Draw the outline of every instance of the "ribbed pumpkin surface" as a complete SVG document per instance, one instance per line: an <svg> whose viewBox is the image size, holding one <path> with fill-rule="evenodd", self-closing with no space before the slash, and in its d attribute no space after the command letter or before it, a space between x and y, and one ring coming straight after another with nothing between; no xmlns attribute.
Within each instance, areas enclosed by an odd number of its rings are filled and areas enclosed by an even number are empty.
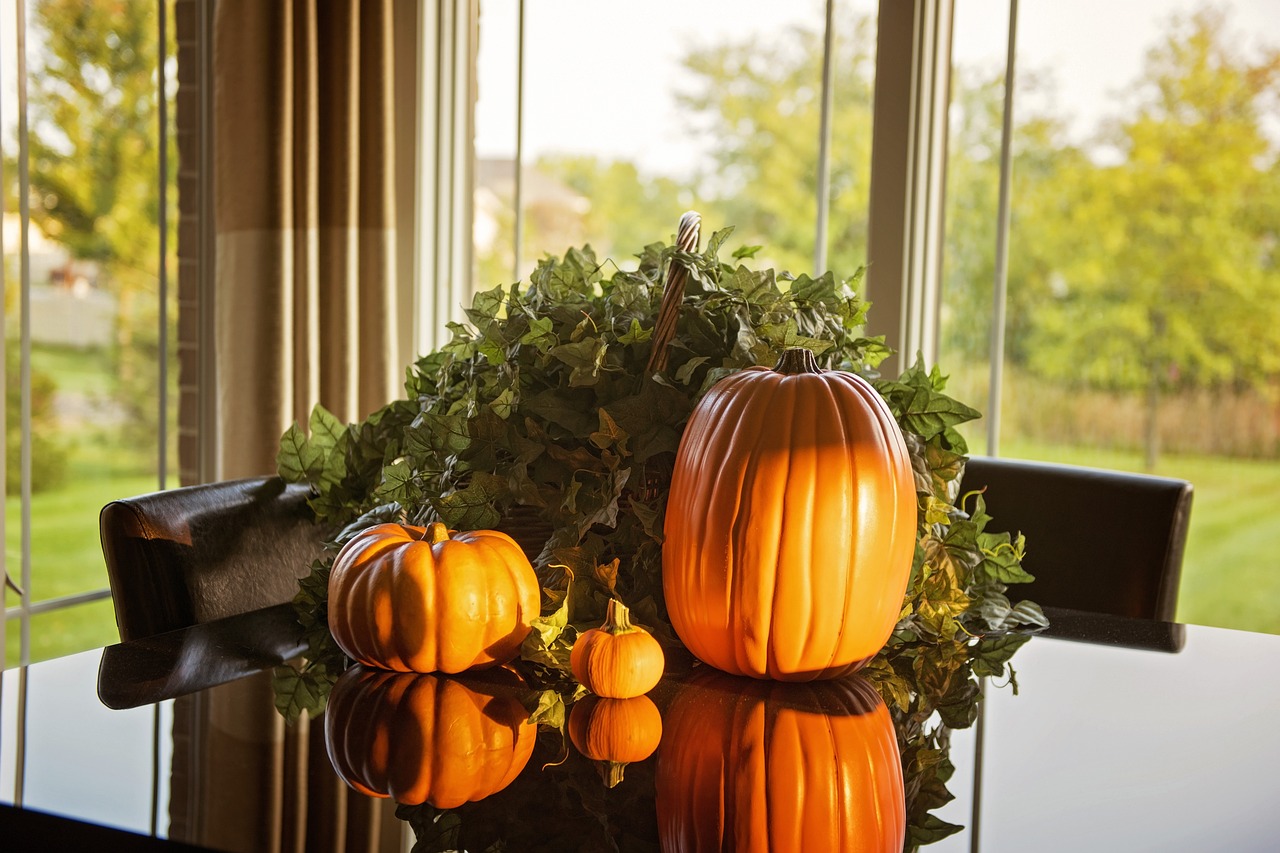
<svg viewBox="0 0 1280 853"><path fill-rule="evenodd" d="M453 673L505 663L515 656L539 611L540 597L536 576L524 553L510 537L496 530L458 533L436 541L444 531L396 524L381 524L365 530L349 541L335 559L328 586L328 620L334 639L347 655L363 664L400 671Z"/></svg>
<svg viewBox="0 0 1280 853"><path fill-rule="evenodd" d="M766 683L710 672L682 688L667 713L655 771L657 817L663 851L823 851L829 853L895 853L903 849L905 830L904 786L896 733L887 709L873 687L859 677L808 684Z"/></svg>
<svg viewBox="0 0 1280 853"><path fill-rule="evenodd" d="M725 378L707 393L691 415L678 452L666 511L663 556L664 593L672 624L685 645L702 660L728 673L797 681L838 677L857 669L883 647L899 617L915 547L917 501L909 456L900 430L883 400L867 382L850 373L819 370L809 353L790 349L775 369L751 368Z"/></svg>
<svg viewBox="0 0 1280 853"><path fill-rule="evenodd" d="M368 795L391 798L404 805L430 803L438 808L451 808L486 797L508 786L526 766L536 741L536 729L513 688L470 679L369 670L356 667L342 674L329 696L325 717L326 746L334 768L349 785Z"/></svg>

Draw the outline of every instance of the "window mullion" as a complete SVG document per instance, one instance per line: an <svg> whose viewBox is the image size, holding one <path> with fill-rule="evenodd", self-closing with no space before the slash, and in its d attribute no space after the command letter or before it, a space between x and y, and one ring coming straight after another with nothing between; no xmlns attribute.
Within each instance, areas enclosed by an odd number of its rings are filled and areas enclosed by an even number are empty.
<svg viewBox="0 0 1280 853"><path fill-rule="evenodd" d="M900 353L881 368L891 376L919 353L928 363L936 360L938 312L941 275L945 173L953 0L917 0L913 3L882 0L879 5L869 221L867 293L877 308L870 314L869 333L882 335Z"/></svg>
<svg viewBox="0 0 1280 853"><path fill-rule="evenodd" d="M21 402L20 426L21 434L20 463L22 612L20 616L20 665L25 666L30 662L31 642L30 632L31 582L31 476L32 471L31 390L30 249L29 245L30 211L26 20L24 0L16 0L16 28L19 155L18 159L20 230L20 368Z"/></svg>
<svg viewBox="0 0 1280 853"><path fill-rule="evenodd" d="M524 155L523 145L524 111L525 37L525 0L517 0L518 9L516 69L516 104L514 198L513 202L514 212L513 261L512 281L519 281L521 277L521 257L522 253L524 220L523 191Z"/></svg>
<svg viewBox="0 0 1280 853"><path fill-rule="evenodd" d="M990 376L987 409L987 454L994 456L999 455L999 446L1005 341L1008 259L1008 236L1010 225L1011 157L1012 120L1014 107L1016 34L1018 7L1018 0L1011 0L1009 19L1001 141L997 233L991 333Z"/></svg>
<svg viewBox="0 0 1280 853"><path fill-rule="evenodd" d="M830 170L831 116L833 105L833 83L832 78L834 31L834 0L826 0L821 88L822 86L817 175L817 214L816 219L813 274L818 277L826 271L827 259L828 225L830 197Z"/></svg>
<svg viewBox="0 0 1280 853"><path fill-rule="evenodd" d="M158 219L159 256L158 277L159 320L158 337L158 440L157 483L160 490L167 488L168 408L168 357L169 353L168 324L167 228L168 214L168 160L167 129L168 119L166 81L167 39L167 0L156 0L158 7L157 85L158 111Z"/></svg>

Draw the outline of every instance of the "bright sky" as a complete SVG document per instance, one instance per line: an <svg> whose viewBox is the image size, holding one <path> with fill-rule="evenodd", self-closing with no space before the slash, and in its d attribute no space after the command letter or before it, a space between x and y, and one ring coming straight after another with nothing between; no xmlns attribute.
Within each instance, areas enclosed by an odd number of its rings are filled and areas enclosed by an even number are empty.
<svg viewBox="0 0 1280 853"><path fill-rule="evenodd" d="M630 158L654 171L675 171L700 153L686 133L672 97L684 82L678 59L692 45L762 33L775 33L795 22L821 29L824 15L822 0L781 3L774 0L651 0L643 4L618 0L526 0L525 146L529 157L551 150ZM1192 0L1024 0L1019 4L1018 61L1030 67L1053 70L1058 93L1057 109L1074 117L1081 133L1114 108L1115 96L1139 74L1145 50L1154 42L1171 15L1188 13L1203 4ZM481 28L480 99L477 110L477 150L481 156L512 157L515 144L515 0L484 0ZM1002 70L1007 38L1009 0L956 0L955 61ZM1274 0L1228 0L1228 24L1246 44L1280 44L1280 5ZM875 0L838 0L841 8L874 15Z"/></svg>
<svg viewBox="0 0 1280 853"><path fill-rule="evenodd" d="M525 144L530 156L553 150L631 158L654 171L676 171L700 154L674 105L674 93L686 82L678 59L692 47L759 33L777 33L796 23L820 29L824 15L824 0L646 0L526 0ZM1140 71L1143 54L1172 14L1185 14L1203 4L1196 0L1022 0L1018 38L1020 63L1054 70L1060 111L1076 117L1080 128L1090 127ZM484 0L481 6L480 100L477 109L477 150L481 156L511 157L515 146L515 90L516 0ZM955 54L957 62L1002 68L1007 32L1008 0L956 0ZM1274 0L1222 0L1230 11L1229 24L1246 46L1280 45L1280 5ZM8 146L16 119L15 0L0 0L0 110ZM876 0L837 0L840 9L874 15Z"/></svg>

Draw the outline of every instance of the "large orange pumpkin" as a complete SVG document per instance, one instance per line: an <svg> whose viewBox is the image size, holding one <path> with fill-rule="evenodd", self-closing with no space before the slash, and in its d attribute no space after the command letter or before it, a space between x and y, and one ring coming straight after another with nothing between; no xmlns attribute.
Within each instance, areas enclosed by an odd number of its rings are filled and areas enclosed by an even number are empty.
<svg viewBox="0 0 1280 853"><path fill-rule="evenodd" d="M663 572L665 598L672 625L683 642L699 659L729 673L785 680L837 678L861 667L885 645L900 615L915 547L917 501L910 459L901 431L883 399L866 381L848 372L821 370L809 350L788 349L774 368L750 368L721 380L702 398L690 417L678 451L666 509Z"/></svg>
<svg viewBox="0 0 1280 853"><path fill-rule="evenodd" d="M823 851L827 853L899 853L903 848L906 821L903 777L895 730L888 711L875 689L861 677L801 684L756 681L707 670L680 689L667 713L655 770L656 808L663 851Z"/></svg>
<svg viewBox="0 0 1280 853"><path fill-rule="evenodd" d="M349 785L367 795L393 798L397 803L451 808L489 796L510 784L526 766L536 741L536 727L516 695L520 679L503 670L481 678L395 673L355 666L340 677L329 695L325 716L325 734L328 753L335 770ZM492 676L510 675L510 684Z"/></svg>
<svg viewBox="0 0 1280 853"><path fill-rule="evenodd" d="M526 556L512 538L498 531L450 532L437 522L427 528L396 524L380 524L359 533L346 544L335 559L328 582L328 622L335 641L348 656L362 664L400 671L457 673L468 669L494 666L511 660L517 653L541 607L538 580Z"/></svg>

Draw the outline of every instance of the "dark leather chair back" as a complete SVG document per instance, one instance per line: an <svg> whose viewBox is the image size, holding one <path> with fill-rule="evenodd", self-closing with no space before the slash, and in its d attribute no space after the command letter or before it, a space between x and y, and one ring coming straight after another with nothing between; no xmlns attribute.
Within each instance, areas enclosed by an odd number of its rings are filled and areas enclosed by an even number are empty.
<svg viewBox="0 0 1280 853"><path fill-rule="evenodd" d="M314 559L319 556L330 531L316 523L307 501L309 487L271 477L228 481L169 490L116 501L104 506L100 516L100 532L121 640L129 640L202 623L288 601L297 591L297 579L306 575Z"/></svg>
<svg viewBox="0 0 1280 853"><path fill-rule="evenodd" d="M984 498L992 519L988 531L1022 532L1026 537L1025 569L1037 578L1032 584L1011 586L1009 593L1014 601L1025 598L1046 605L1132 617L1172 621L1175 617L1182 560L1192 500L1192 484L1182 480L1099 469L1002 458L971 457L962 478L961 494L986 487Z"/></svg>

